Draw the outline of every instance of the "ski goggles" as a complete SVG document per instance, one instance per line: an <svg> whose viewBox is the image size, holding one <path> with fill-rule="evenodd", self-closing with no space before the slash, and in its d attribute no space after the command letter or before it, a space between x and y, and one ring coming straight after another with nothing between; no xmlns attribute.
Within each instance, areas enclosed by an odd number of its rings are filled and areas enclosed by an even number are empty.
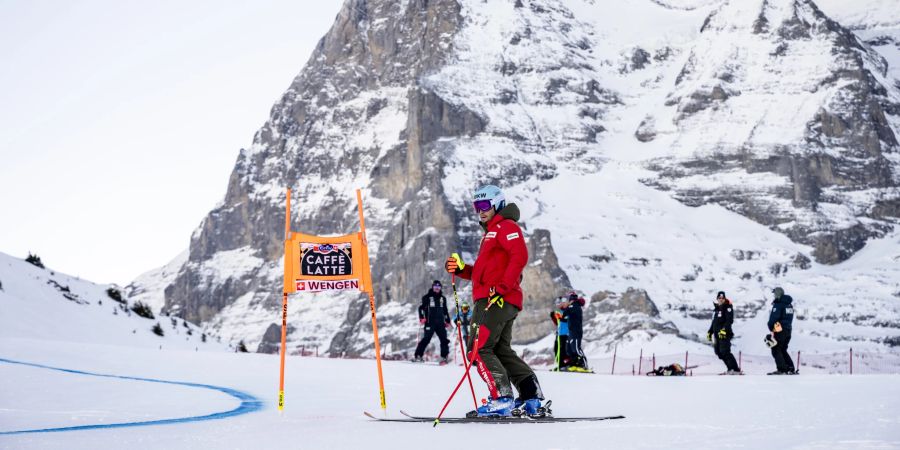
<svg viewBox="0 0 900 450"><path fill-rule="evenodd" d="M490 210L493 206L493 205L491 200L477 200L473 202L474 209L478 212L485 212Z"/></svg>

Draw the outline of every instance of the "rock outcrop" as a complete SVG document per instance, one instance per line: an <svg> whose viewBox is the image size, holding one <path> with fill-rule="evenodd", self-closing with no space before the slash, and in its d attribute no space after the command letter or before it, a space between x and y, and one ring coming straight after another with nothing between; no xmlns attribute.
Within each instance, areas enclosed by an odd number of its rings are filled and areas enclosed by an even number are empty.
<svg viewBox="0 0 900 450"><path fill-rule="evenodd" d="M677 78L676 85L666 102L680 136L675 140L676 156L663 158L650 165L660 176L647 183L671 191L676 198L693 207L714 202L788 235L793 241L811 245L816 262L834 264L845 260L863 247L869 238L882 236L897 223L900 194L900 146L887 116L900 116L900 91L885 78L888 62L849 31L822 13L811 0L752 0L726 2L705 20L700 37ZM655 118L648 118L635 135L642 141L654 136L647 127Z"/></svg>

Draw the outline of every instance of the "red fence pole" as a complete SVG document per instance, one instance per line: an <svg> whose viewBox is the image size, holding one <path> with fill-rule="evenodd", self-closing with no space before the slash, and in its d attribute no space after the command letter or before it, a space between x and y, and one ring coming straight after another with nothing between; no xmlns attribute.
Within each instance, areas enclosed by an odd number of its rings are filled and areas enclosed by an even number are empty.
<svg viewBox="0 0 900 450"><path fill-rule="evenodd" d="M850 356L849 366L850 374L851 376L853 373L853 355L852 348L850 348L849 356Z"/></svg>
<svg viewBox="0 0 900 450"><path fill-rule="evenodd" d="M614 352L612 364L611 375L614 375L615 366L617 351L617 343L616 343L614 348Z"/></svg>
<svg viewBox="0 0 900 450"><path fill-rule="evenodd" d="M638 370L637 374L640 375L641 375L642 363L642 347L640 350L639 362L638 366Z"/></svg>

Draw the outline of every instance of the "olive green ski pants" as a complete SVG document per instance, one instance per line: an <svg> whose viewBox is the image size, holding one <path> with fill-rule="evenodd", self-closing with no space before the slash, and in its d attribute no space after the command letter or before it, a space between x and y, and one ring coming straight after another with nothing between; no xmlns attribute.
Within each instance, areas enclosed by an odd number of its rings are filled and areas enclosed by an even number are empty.
<svg viewBox="0 0 900 450"><path fill-rule="evenodd" d="M511 347L512 329L519 310L513 306L508 304L501 306L497 304L491 305L489 309L485 309L488 303L487 299L480 299L475 301L470 327L469 339L466 347L471 350L478 349L473 361L479 374L487 384L492 398L507 396L513 396L512 385L519 391L520 383L535 374L528 364L521 359ZM468 356L472 361L472 354Z"/></svg>

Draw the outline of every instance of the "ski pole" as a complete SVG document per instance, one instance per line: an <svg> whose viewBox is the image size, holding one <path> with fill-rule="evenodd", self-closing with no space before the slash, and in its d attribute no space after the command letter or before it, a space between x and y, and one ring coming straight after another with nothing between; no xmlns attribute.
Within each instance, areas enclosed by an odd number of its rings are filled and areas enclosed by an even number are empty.
<svg viewBox="0 0 900 450"><path fill-rule="evenodd" d="M560 333L561 323L559 319L557 319L557 337L556 360L556 371L558 372L560 369L560 364L561 338Z"/></svg>
<svg viewBox="0 0 900 450"><path fill-rule="evenodd" d="M458 295L455 283L455 274L451 274L451 284L453 291L456 304L457 320L459 324L457 327L458 335L458 339L460 343L460 349L463 355L464 364L466 373L472 395L474 407L477 409L478 405L475 393L474 392L474 388L469 371L470 365L465 355L465 346L462 341L460 313L460 307Z"/></svg>
<svg viewBox="0 0 900 450"><path fill-rule="evenodd" d="M463 382L469 375L469 370L472 364L467 364L470 362L470 358L466 358L466 371L445 403L443 407L433 423L433 428L439 423L440 419L448 406L458 391L461 386ZM474 347L471 353L471 360L473 363L475 355L478 349L478 336L480 329L476 329L474 343ZM470 381L471 384L471 378Z"/></svg>

